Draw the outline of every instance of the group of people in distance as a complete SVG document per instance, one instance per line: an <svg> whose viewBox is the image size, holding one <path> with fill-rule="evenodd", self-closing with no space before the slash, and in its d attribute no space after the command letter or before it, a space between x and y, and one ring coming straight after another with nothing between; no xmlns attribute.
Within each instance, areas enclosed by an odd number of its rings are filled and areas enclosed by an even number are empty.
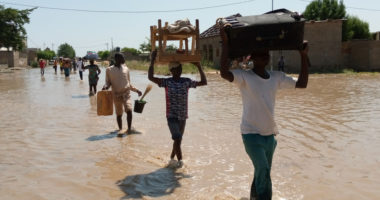
<svg viewBox="0 0 380 200"><path fill-rule="evenodd" d="M84 70L88 69L89 73L88 77L89 85L89 95L91 96L97 93L97 85L101 71L98 65L96 65L94 59L90 59L89 61L89 65L85 65L84 63L85 63L83 59L79 57L77 61L74 57L74 59L64 58L60 57L62 58L56 59L54 60L53 67L55 71L55 74L57 74L57 70L58 68L65 77L69 77L72 72L76 73L78 69L79 73L80 80L83 80L83 74ZM46 61L42 59L40 59L39 66L40 64L41 71L41 75L44 75L44 69L46 66Z"/></svg>
<svg viewBox="0 0 380 200"><path fill-rule="evenodd" d="M220 32L222 47L220 74L222 78L234 84L240 91L243 103L243 113L240 127L242 140L246 151L254 166L254 176L251 187L250 199L266 200L272 198L272 184L270 175L273 156L277 143L275 136L279 133L274 118L274 112L276 92L280 89L299 88L306 88L308 81L308 72L309 62L307 41L304 42L304 48L299 50L301 61L301 68L297 81L280 71L268 71L264 68L268 65L270 58L269 51L252 51L251 58L254 64L254 69L238 69L230 70L230 62L228 58L228 39L222 26ZM171 62L168 66L172 76L168 78L159 78L154 75L154 65L157 52L153 51L151 54L151 61L148 73L148 79L160 87L165 88L166 94L166 114L168 127L173 141L173 146L171 151L169 164L179 167L183 166L181 144L188 115L188 89L197 87L207 85L207 80L205 75L199 62L193 64L198 68L201 80L197 81L181 77L182 71L182 65L178 62ZM140 96L142 92L131 84L128 66L124 65L125 60L122 54L116 52L115 57L115 64L106 69L106 82L103 88L104 91L111 87L114 95L114 101L119 129L122 130L122 121L123 107L127 115L128 131L131 131L132 113L132 106L130 98L130 91L136 92Z"/></svg>

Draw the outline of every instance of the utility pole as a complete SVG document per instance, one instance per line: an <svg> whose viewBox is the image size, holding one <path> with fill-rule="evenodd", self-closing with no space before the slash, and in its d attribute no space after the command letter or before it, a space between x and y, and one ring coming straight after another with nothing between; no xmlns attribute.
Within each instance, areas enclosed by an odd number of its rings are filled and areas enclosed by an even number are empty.
<svg viewBox="0 0 380 200"><path fill-rule="evenodd" d="M108 44L109 43L105 43L106 45L106 50L109 51Z"/></svg>
<svg viewBox="0 0 380 200"><path fill-rule="evenodd" d="M52 49L50 50L54 51L54 43L52 43Z"/></svg>
<svg viewBox="0 0 380 200"><path fill-rule="evenodd" d="M114 49L113 44L113 38L111 36L111 51Z"/></svg>

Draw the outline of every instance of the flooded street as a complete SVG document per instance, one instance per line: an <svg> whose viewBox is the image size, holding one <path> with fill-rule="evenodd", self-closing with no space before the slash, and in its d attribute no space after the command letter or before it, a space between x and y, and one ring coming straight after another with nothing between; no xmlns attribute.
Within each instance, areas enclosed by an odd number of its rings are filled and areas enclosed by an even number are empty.
<svg viewBox="0 0 380 200"><path fill-rule="evenodd" d="M253 173L253 165L245 152L239 129L242 110L240 92L234 85L213 74L208 75L208 86L190 89L189 100L189 115L182 145L185 167L176 170L165 167L169 159L172 142L165 116L165 102L164 89L155 86L145 99L147 103L142 114L133 113L133 125L140 132L120 138L116 137L116 116L96 116L96 97L88 97L88 72L84 72L84 80L80 81L78 74L72 74L67 80L62 73L56 75L50 66L42 79L38 69L26 70L0 74L0 199L131 199L135 198L154 199L248 199ZM276 105L276 119L280 133L272 167L272 178L275 200L364 199L380 199L380 133L380 74L330 74L326 75L311 75L307 90L283 90L278 93ZM143 92L149 82L145 72L131 71L132 83ZM104 83L105 68L101 68L102 73L97 87L99 91ZM137 99L137 94L132 92L132 100ZM199 76L185 75L198 80ZM126 127L125 113L122 124Z"/></svg>

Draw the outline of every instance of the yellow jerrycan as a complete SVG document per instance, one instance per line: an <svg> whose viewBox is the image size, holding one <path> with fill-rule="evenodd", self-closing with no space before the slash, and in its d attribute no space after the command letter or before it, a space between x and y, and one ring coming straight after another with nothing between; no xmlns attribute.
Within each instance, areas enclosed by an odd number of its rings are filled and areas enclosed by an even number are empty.
<svg viewBox="0 0 380 200"><path fill-rule="evenodd" d="M97 94L97 115L101 115L105 116L109 115L113 115L113 98L112 91L99 91Z"/></svg>

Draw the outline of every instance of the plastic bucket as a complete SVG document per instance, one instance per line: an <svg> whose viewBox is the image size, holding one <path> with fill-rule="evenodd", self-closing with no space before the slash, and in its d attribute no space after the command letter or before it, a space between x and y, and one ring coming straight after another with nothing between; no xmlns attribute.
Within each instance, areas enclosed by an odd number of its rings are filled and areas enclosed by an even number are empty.
<svg viewBox="0 0 380 200"><path fill-rule="evenodd" d="M134 108L134 112L138 113L142 113L144 106L146 103L145 101L135 100Z"/></svg>

